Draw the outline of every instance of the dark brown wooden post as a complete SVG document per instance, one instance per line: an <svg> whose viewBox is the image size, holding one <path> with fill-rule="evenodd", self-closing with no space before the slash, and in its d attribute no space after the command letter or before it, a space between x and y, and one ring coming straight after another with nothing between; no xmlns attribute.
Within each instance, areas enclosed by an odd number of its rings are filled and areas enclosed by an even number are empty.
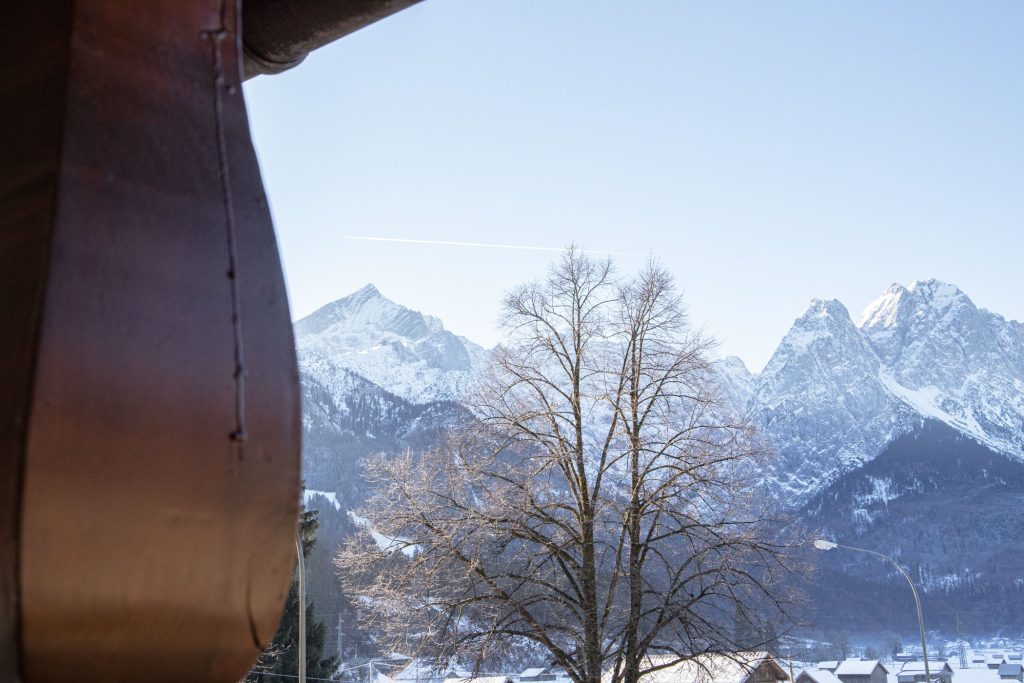
<svg viewBox="0 0 1024 683"><path fill-rule="evenodd" d="M0 681L237 681L274 632L291 575L299 479L299 388L288 309L274 235L249 134L242 95L236 0L57 0L6 4L0 31L0 256L3 327L0 349Z"/></svg>

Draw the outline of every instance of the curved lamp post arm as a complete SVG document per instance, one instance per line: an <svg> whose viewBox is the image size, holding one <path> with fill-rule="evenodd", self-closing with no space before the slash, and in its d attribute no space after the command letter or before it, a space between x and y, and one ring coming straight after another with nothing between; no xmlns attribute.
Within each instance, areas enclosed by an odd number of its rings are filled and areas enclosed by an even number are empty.
<svg viewBox="0 0 1024 683"><path fill-rule="evenodd" d="M930 673L922 608L918 592L910 575L902 565L892 558L872 550L838 544L829 541L819 540L814 542L815 547L822 550L829 550L835 548L841 548L870 554L882 559L893 565L907 581L911 589L915 603L919 627L922 649L922 653L926 678L924 683L932 683Z"/></svg>

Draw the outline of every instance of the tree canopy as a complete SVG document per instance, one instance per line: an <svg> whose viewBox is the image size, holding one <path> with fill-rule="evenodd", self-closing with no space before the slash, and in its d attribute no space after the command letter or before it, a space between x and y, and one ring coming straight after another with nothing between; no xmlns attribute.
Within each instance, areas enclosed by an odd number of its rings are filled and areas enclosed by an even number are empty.
<svg viewBox="0 0 1024 683"><path fill-rule="evenodd" d="M710 342L691 326L670 274L654 263L630 278L617 277L610 261L597 260L571 247L542 281L527 283L506 295L501 321L506 334L469 405L478 420L452 432L442 446L418 457L412 454L375 459L366 471L375 488L363 534L350 542L338 559L349 589L365 599L367 624L382 641L445 662L470 658L479 666L519 652L541 652L579 683L596 683L606 671L611 683L635 683L645 673L703 653L736 651L734 613L738 604L753 610L785 611L778 579L785 571L786 547L767 539L768 516L758 506L745 479L759 453L749 428L723 401L710 357Z"/></svg>

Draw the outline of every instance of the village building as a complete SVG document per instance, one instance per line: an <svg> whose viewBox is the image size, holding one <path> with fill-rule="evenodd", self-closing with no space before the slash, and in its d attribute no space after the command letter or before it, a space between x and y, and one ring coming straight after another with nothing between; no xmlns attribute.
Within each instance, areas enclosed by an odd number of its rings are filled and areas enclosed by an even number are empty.
<svg viewBox="0 0 1024 683"><path fill-rule="evenodd" d="M888 683L888 669L877 660L860 660L848 659L841 662L834 673L842 683Z"/></svg>
<svg viewBox="0 0 1024 683"><path fill-rule="evenodd" d="M987 666L989 669L993 669L997 670L1004 664L1008 662L1003 654L993 654L988 656L987 661Z"/></svg>
<svg viewBox="0 0 1024 683"><path fill-rule="evenodd" d="M1007 681L1013 681L1024 682L1024 664L1017 662L1008 662L1001 665L998 670L1000 680Z"/></svg>
<svg viewBox="0 0 1024 683"><path fill-rule="evenodd" d="M555 681L559 678L555 670L543 667L534 667L525 670L519 674L518 679L519 683L535 683Z"/></svg>
<svg viewBox="0 0 1024 683"><path fill-rule="evenodd" d="M701 655L671 664L675 657L668 655L654 655L649 657L644 668L658 666L664 663L669 665L655 671L641 676L640 683L782 683L791 679L777 660L766 652L738 652ZM610 671L603 676L603 683L610 683Z"/></svg>
<svg viewBox="0 0 1024 683"><path fill-rule="evenodd" d="M840 662L837 660L830 660L826 661L818 662L817 669L824 670L834 673L838 667Z"/></svg>
<svg viewBox="0 0 1024 683"><path fill-rule="evenodd" d="M491 675L487 676L465 677L456 677L444 679L444 683L514 683L513 677L505 675Z"/></svg>
<svg viewBox="0 0 1024 683"><path fill-rule="evenodd" d="M428 659L414 658L404 658L404 664L401 656L395 655L389 660L374 660L374 669L379 673L374 679L375 683L442 683L447 679L455 677L459 675L455 670L442 668L438 669L434 663ZM397 663L389 671L383 664L389 661Z"/></svg>
<svg viewBox="0 0 1024 683"><path fill-rule="evenodd" d="M899 683L925 683L927 679L923 660L917 660L904 664L897 677ZM928 668L932 681L940 680L944 683L951 683L954 672L948 662L937 660L929 660Z"/></svg>
<svg viewBox="0 0 1024 683"><path fill-rule="evenodd" d="M794 683L842 683L831 670L819 668L817 669L806 669L802 671L797 676Z"/></svg>

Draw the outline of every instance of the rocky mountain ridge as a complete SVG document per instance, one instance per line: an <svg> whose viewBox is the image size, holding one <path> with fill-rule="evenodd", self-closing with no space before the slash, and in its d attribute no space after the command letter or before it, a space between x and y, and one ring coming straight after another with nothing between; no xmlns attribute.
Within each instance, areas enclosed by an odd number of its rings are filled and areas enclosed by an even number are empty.
<svg viewBox="0 0 1024 683"><path fill-rule="evenodd" d="M323 307L294 323L296 343L301 356L308 358L319 357L357 374L409 402L418 404L460 399L472 381L474 368L481 365L487 353L483 348L446 330L440 320L402 306L383 296L374 285L370 284L353 293Z"/></svg>
<svg viewBox="0 0 1024 683"><path fill-rule="evenodd" d="M796 319L763 370L754 376L737 357L725 357L715 363L723 393L731 409L745 411L775 453L759 476L762 484L789 507L800 507L835 480L871 461L890 443L926 418L936 420L1004 455L1024 461L1024 325L979 308L956 286L934 280L918 281L908 288L894 283L855 320L838 300L813 299L805 312ZM390 301L371 284L297 321L295 327L302 376L324 387L343 405L351 393L373 394L363 380L410 405L462 400L473 381L474 372L486 362L487 350L446 330L441 321Z"/></svg>
<svg viewBox="0 0 1024 683"><path fill-rule="evenodd" d="M804 314L797 319L761 373L752 379L752 390L745 404L748 414L777 453L764 474L764 483L777 491L789 505L800 506L834 480L874 459L890 441L908 432L924 418L937 420L999 453L1024 461L1024 325L976 307L957 287L934 280L916 282L908 289L896 283L868 306L856 325L841 302L814 299Z"/></svg>
<svg viewBox="0 0 1024 683"><path fill-rule="evenodd" d="M984 629L988 615L1008 602L1024 600L1024 584L1008 583L1007 567L1020 567L1014 550L987 537L993 529L1017 548L1024 540L1019 523L1024 475L1024 325L978 308L956 287L930 279L907 287L892 285L855 320L839 301L815 299L794 323L763 370L753 375L738 358L721 358L714 363L728 410L748 414L774 453L756 476L760 485L791 511L796 522L843 543L878 549L901 559L943 614L960 609L964 620ZM472 417L459 402L486 361L486 350L447 331L439 320L389 301L372 284L298 321L295 325L303 387L304 475L308 488L324 492L308 501L322 510L322 570L328 577L314 598L334 610L348 610L331 579L330 551L354 529L348 510L357 510L367 493L360 465L368 455L430 448L447 428ZM831 605L838 600L861 613L865 629L882 628L889 617L871 595L903 596L904 586L854 557L828 556L821 577L810 590L814 604ZM824 627L835 615L824 611L814 617ZM1013 613L998 623L1016 623Z"/></svg>

